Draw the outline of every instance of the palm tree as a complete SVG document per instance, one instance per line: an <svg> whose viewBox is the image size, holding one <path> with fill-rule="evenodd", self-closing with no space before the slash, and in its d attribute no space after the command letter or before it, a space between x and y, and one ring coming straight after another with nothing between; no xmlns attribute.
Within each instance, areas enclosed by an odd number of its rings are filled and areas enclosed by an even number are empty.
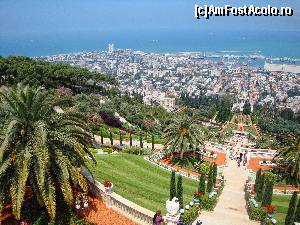
<svg viewBox="0 0 300 225"><path fill-rule="evenodd" d="M285 148L278 150L277 154L274 159L278 159L283 161L286 165L288 176L292 179L289 179L295 183L293 184L299 185L300 181L300 137L298 137L297 141L291 141L292 143L291 145Z"/></svg>
<svg viewBox="0 0 300 225"><path fill-rule="evenodd" d="M173 153L177 148L180 153L180 159L183 159L184 152L187 151L190 146L195 147L196 147L197 144L202 143L203 133L200 128L192 119L185 116L184 117L178 118L176 117L164 131L164 140L165 138L164 149L169 153Z"/></svg>
<svg viewBox="0 0 300 225"><path fill-rule="evenodd" d="M28 186L32 190L33 196L36 201L41 207L45 207L52 221L55 221L56 211L56 196L61 192L66 203L73 204L73 187L80 187L84 191L88 191L88 186L85 178L82 172L81 168L86 166L85 156L88 155L93 158L87 147L91 144L92 138L86 124L79 115L71 112L62 112L56 109L63 103L54 100L48 93L41 88L34 88L19 84L17 87L11 88L4 87L0 89L0 111L5 114L5 119L0 129L0 212L5 204L11 201L13 206L13 213L16 219L20 219L21 215L21 209L24 202L24 196Z"/></svg>

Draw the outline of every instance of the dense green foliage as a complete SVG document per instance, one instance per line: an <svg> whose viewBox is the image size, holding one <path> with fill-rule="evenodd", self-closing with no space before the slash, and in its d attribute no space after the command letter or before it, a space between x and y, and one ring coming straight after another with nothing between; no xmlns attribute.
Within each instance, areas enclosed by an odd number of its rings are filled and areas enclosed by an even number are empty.
<svg viewBox="0 0 300 225"><path fill-rule="evenodd" d="M257 192L258 191L258 187L261 181L262 171L263 170L259 169L256 174L256 177L254 187L254 191Z"/></svg>
<svg viewBox="0 0 300 225"><path fill-rule="evenodd" d="M56 216L56 195L61 192L66 203L70 205L73 203L73 194L72 187L77 186L87 191L87 184L81 170L82 166L86 166L85 157L87 153L93 158L88 148L91 143L92 137L88 130L87 124L78 115L71 112L58 113L54 109L60 106L62 102L55 101L51 95L39 88L32 88L28 86L19 85L14 88L8 88L2 87L0 91L0 111L5 115L5 119L0 130L0 194L0 210L10 200L13 205L13 213L16 218L20 220L27 185L31 187L36 203L42 207L45 207L52 221L54 221Z"/></svg>
<svg viewBox="0 0 300 225"><path fill-rule="evenodd" d="M96 72L91 72L86 69L73 67L65 64L55 64L42 61L34 60L28 57L15 57L1 58L0 56L0 75L1 73L0 85L15 85L20 82L34 86L42 86L48 88L56 88L60 86L68 87L74 90L77 89L81 91L87 91L90 89L97 90L97 92L104 91L108 86L105 84L110 84L115 85L117 81L113 78L108 76L102 75Z"/></svg>
<svg viewBox="0 0 300 225"><path fill-rule="evenodd" d="M201 174L200 176L198 189L199 193L200 191L204 196L206 192L206 182L205 184L206 179L205 174Z"/></svg>
<svg viewBox="0 0 300 225"><path fill-rule="evenodd" d="M209 173L207 185L207 191L208 193L212 192L214 184L214 173L213 166L211 166Z"/></svg>
<svg viewBox="0 0 300 225"><path fill-rule="evenodd" d="M176 151L180 153L180 159L183 159L184 154L190 147L195 148L198 144L203 142L204 137L204 133L203 133L198 125L194 122L192 118L186 116L182 116L184 117L174 118L174 119L170 124L164 131L164 137L165 141L164 145L167 152L168 153L172 153Z"/></svg>
<svg viewBox="0 0 300 225"><path fill-rule="evenodd" d="M251 113L251 106L249 100L247 100L244 105L243 110L243 114L248 115L252 114Z"/></svg>
<svg viewBox="0 0 300 225"><path fill-rule="evenodd" d="M263 193L263 191L265 183L265 174L262 174L261 178L258 184L256 196L257 201L260 201L258 202L262 201Z"/></svg>
<svg viewBox="0 0 300 225"><path fill-rule="evenodd" d="M266 206L271 204L272 203L273 189L273 183L267 183L265 188L264 191L262 201L262 206Z"/></svg>
<svg viewBox="0 0 300 225"><path fill-rule="evenodd" d="M295 212L297 201L297 192L294 192L289 204L288 210L285 221L285 225L294 225L295 219Z"/></svg>
<svg viewBox="0 0 300 225"><path fill-rule="evenodd" d="M217 179L218 173L218 167L216 163L214 163L213 166L213 184L215 184Z"/></svg>
<svg viewBox="0 0 300 225"><path fill-rule="evenodd" d="M299 224L300 220L300 200L298 200L297 206L295 212L295 219L294 217L296 223L297 221Z"/></svg>
<svg viewBox="0 0 300 225"><path fill-rule="evenodd" d="M295 185L299 185L300 183L300 137L298 137L294 143L289 143L289 146L286 147L278 150L277 152L277 156L276 157L284 161L287 166L287 167L286 171L289 178L288 180Z"/></svg>
<svg viewBox="0 0 300 225"><path fill-rule="evenodd" d="M170 191L169 200L172 200L175 196L176 198L176 178L175 171L172 171L171 175L170 184Z"/></svg>
<svg viewBox="0 0 300 225"><path fill-rule="evenodd" d="M183 191L182 176L180 175L178 176L177 187L177 193L176 193L180 207L181 208L183 208Z"/></svg>
<svg viewBox="0 0 300 225"><path fill-rule="evenodd" d="M190 209L185 211L180 217L180 221L184 222L186 224L191 224L196 220L199 215L200 207L199 205L195 205L190 208Z"/></svg>

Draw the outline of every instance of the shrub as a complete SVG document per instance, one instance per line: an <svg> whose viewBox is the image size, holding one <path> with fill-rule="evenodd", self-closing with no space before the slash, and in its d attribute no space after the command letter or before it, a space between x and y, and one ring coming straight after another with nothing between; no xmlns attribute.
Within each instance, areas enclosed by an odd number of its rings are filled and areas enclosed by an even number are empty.
<svg viewBox="0 0 300 225"><path fill-rule="evenodd" d="M208 193L212 192L214 184L213 182L214 180L214 176L213 178L214 174L213 167L211 166L208 179L207 187L207 191Z"/></svg>
<svg viewBox="0 0 300 225"><path fill-rule="evenodd" d="M123 148L123 152L130 154L138 155L142 155L147 154L150 152L148 151L136 146L132 147L127 147Z"/></svg>
<svg viewBox="0 0 300 225"><path fill-rule="evenodd" d="M297 193L296 190L293 194L289 204L288 210L285 220L285 225L293 225L295 220L295 211L297 200Z"/></svg>
<svg viewBox="0 0 300 225"><path fill-rule="evenodd" d="M217 203L217 198L218 200L217 196L215 196L211 198L210 199L208 195L204 195L204 197L203 195L200 201L200 206L201 208L206 210L209 211L213 211Z"/></svg>
<svg viewBox="0 0 300 225"><path fill-rule="evenodd" d="M170 193L169 200L172 200L175 196L176 198L176 184L175 171L172 171L171 175L170 184Z"/></svg>
<svg viewBox="0 0 300 225"><path fill-rule="evenodd" d="M255 184L254 187L254 191L257 192L259 183L260 183L262 170L260 168L256 174Z"/></svg>
<svg viewBox="0 0 300 225"><path fill-rule="evenodd" d="M206 190L206 186L205 181L206 179L204 174L203 173L200 177L199 182L198 191L202 193L204 195Z"/></svg>
<svg viewBox="0 0 300 225"><path fill-rule="evenodd" d="M177 196L180 206L180 208L183 208L183 189L182 180L182 176L180 175L178 176L177 187Z"/></svg>
<svg viewBox="0 0 300 225"><path fill-rule="evenodd" d="M103 148L103 151L110 154L111 153L113 152L113 149L108 147L107 148Z"/></svg>
<svg viewBox="0 0 300 225"><path fill-rule="evenodd" d="M89 151L92 153L97 153L97 149L93 148L89 148Z"/></svg>
<svg viewBox="0 0 300 225"><path fill-rule="evenodd" d="M186 224L191 224L196 220L199 215L200 206L199 205L196 205L192 206L189 210L185 210L184 214L181 215L180 220L181 221L185 223Z"/></svg>
<svg viewBox="0 0 300 225"><path fill-rule="evenodd" d="M248 202L249 218L250 220L261 221L265 219L266 215L266 211L261 207L257 207L257 208L250 202Z"/></svg>

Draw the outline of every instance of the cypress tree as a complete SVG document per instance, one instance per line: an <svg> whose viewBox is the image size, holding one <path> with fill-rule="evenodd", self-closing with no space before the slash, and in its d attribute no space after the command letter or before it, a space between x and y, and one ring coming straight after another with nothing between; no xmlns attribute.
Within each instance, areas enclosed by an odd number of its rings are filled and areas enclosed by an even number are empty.
<svg viewBox="0 0 300 225"><path fill-rule="evenodd" d="M101 140L101 144L105 143L104 142L103 137L103 132L101 130L100 134Z"/></svg>
<svg viewBox="0 0 300 225"><path fill-rule="evenodd" d="M257 192L258 190L258 188L262 174L262 170L260 168L256 174L256 177L254 187L254 191Z"/></svg>
<svg viewBox="0 0 300 225"><path fill-rule="evenodd" d="M208 179L207 187L207 191L208 193L212 192L214 183L213 184L214 176L213 178L214 171L212 166L211 165Z"/></svg>
<svg viewBox="0 0 300 225"><path fill-rule="evenodd" d="M292 196L291 200L290 201L288 210L285 220L285 225L294 225L295 215L295 209L297 201L297 192L295 191Z"/></svg>
<svg viewBox="0 0 300 225"><path fill-rule="evenodd" d="M154 135L152 133L152 150L153 152L155 145L154 147L155 138L154 140Z"/></svg>
<svg viewBox="0 0 300 225"><path fill-rule="evenodd" d="M181 208L183 208L183 189L182 180L182 176L180 175L178 176L177 187L177 196L180 207Z"/></svg>
<svg viewBox="0 0 300 225"><path fill-rule="evenodd" d="M143 148L143 142L142 135L140 135L140 148Z"/></svg>
<svg viewBox="0 0 300 225"><path fill-rule="evenodd" d="M198 190L200 192L204 195L206 190L206 186L205 181L206 181L205 176L205 174L201 174L200 176Z"/></svg>
<svg viewBox="0 0 300 225"><path fill-rule="evenodd" d="M110 142L112 146L113 144L113 135L111 131L110 132Z"/></svg>
<svg viewBox="0 0 300 225"><path fill-rule="evenodd" d="M296 207L295 216L295 221L293 222L297 222L300 223L300 200L298 200L297 209Z"/></svg>
<svg viewBox="0 0 300 225"><path fill-rule="evenodd" d="M176 198L176 184L175 175L175 171L172 171L171 175L170 186L170 195L169 200L172 200L175 196Z"/></svg>
<svg viewBox="0 0 300 225"><path fill-rule="evenodd" d="M130 147L132 147L132 134L130 132Z"/></svg>
<svg viewBox="0 0 300 225"><path fill-rule="evenodd" d="M218 173L218 168L216 163L214 163L213 168L213 186L216 182L216 181Z"/></svg>
<svg viewBox="0 0 300 225"><path fill-rule="evenodd" d="M122 134L120 130L119 131L119 136L120 146L122 146Z"/></svg>
<svg viewBox="0 0 300 225"><path fill-rule="evenodd" d="M261 202L262 200L263 191L264 187L265 176L266 175L262 174L260 181L258 185L256 196L257 201Z"/></svg>
<svg viewBox="0 0 300 225"><path fill-rule="evenodd" d="M273 189L273 183L269 182L266 185L263 195L262 204L262 206L266 206L271 204L272 203Z"/></svg>

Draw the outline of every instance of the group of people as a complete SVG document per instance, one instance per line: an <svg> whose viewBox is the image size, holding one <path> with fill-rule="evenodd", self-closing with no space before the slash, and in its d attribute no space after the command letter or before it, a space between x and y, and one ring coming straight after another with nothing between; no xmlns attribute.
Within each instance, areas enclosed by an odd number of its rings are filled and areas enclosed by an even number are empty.
<svg viewBox="0 0 300 225"><path fill-rule="evenodd" d="M244 153L240 152L239 154L240 155L236 157L237 162L238 166L239 168L242 162L244 167L245 165L246 167L247 161L247 152L245 151Z"/></svg>

